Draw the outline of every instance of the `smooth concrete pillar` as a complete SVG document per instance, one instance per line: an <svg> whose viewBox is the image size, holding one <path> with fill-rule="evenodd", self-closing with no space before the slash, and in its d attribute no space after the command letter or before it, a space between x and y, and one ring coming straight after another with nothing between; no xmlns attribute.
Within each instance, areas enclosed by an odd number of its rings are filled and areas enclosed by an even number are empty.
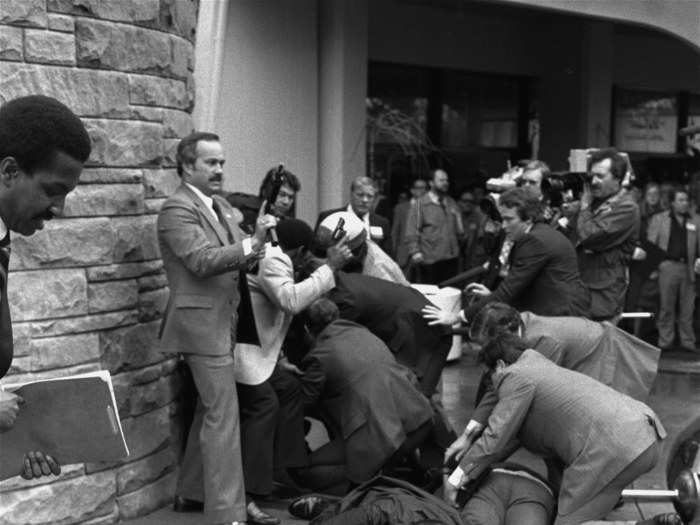
<svg viewBox="0 0 700 525"><path fill-rule="evenodd" d="M615 45L613 23L601 21L590 21L584 30L582 66L583 99L582 104L582 135L586 138L585 147L606 147L612 144L611 129L612 94L614 71L614 59Z"/></svg>
<svg viewBox="0 0 700 525"><path fill-rule="evenodd" d="M366 0L324 0L319 3L320 14L319 35L319 101L318 170L319 174L318 195L320 209L336 207L347 201L350 181L356 176L365 174L366 155L366 137L365 133L368 55L367 45L368 37L368 9Z"/></svg>

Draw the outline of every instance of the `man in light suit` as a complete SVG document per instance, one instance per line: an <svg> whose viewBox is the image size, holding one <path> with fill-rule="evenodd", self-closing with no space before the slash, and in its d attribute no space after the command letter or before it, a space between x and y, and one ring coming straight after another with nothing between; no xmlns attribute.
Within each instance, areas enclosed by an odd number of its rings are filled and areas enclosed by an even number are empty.
<svg viewBox="0 0 700 525"><path fill-rule="evenodd" d="M239 296L239 273L264 255L264 242L268 229L274 225L275 219L261 213L257 220L255 235L245 238L238 226L243 217L222 198L213 193L221 188L224 158L218 135L210 133L194 133L182 139L177 150L177 169L183 183L162 207L157 224L160 248L170 288L170 296L160 331L160 347L164 352L181 354L191 371L199 395L176 490L176 505L185 510L203 501L207 521L214 524L244 523L248 519L241 465L237 401L232 350L235 344Z"/></svg>
<svg viewBox="0 0 700 525"><path fill-rule="evenodd" d="M660 453L660 441L667 435L657 416L648 406L614 390L585 375L559 367L534 350L529 350L521 339L510 333L501 333L482 350L485 363L491 371L493 383L498 392L498 402L481 437L470 448L463 447L459 452L463 454L459 466L445 483L446 498L454 499L456 490L471 479L475 479L491 464L507 457L521 444L530 451L547 459L560 462L564 468L559 492L556 525L572 525L603 518L616 504L624 487L655 466Z"/></svg>
<svg viewBox="0 0 700 525"><path fill-rule="evenodd" d="M695 299L695 273L700 271L700 219L689 214L689 196L686 190L678 188L671 193L671 210L652 216L647 231L648 240L666 252L666 258L659 266L659 279L660 305L657 323L659 335L658 346L668 350L673 344L675 337L675 326L677 321L681 347L686 350L695 352L695 335L693 327L693 318ZM676 317L676 307L678 303L678 314Z"/></svg>
<svg viewBox="0 0 700 525"><path fill-rule="evenodd" d="M237 345L235 355L236 378L241 412L241 440L246 488L249 495L268 496L273 490L273 472L277 472L280 480L286 481L287 469L305 467L308 461L303 423L304 411L299 382L294 376L301 373L280 352L293 317L335 286L334 273L352 256L345 239L328 249L328 260L303 281L295 282L294 265L299 264L308 253L313 236L310 226L298 219L290 218L279 222L276 228L279 246L268 247L256 274L248 274L251 301L260 345Z"/></svg>

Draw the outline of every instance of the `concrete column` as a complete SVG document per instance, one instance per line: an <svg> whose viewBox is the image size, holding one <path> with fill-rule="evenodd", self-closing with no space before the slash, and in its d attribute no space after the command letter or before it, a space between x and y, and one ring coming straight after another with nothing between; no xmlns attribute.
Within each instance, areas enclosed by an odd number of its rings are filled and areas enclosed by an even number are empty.
<svg viewBox="0 0 700 525"><path fill-rule="evenodd" d="M600 21L590 21L584 31L582 65L582 83L584 88L582 92L582 136L586 138L585 147L606 147L612 144L611 132L612 90L614 71L614 31L612 23Z"/></svg>
<svg viewBox="0 0 700 525"><path fill-rule="evenodd" d="M354 177L365 174L365 131L368 54L367 46L368 32L368 12L366 0L324 0L319 3L320 12L319 87L319 136L318 145L319 157L318 170L319 174L318 195L320 210L339 206L347 200L350 182Z"/></svg>

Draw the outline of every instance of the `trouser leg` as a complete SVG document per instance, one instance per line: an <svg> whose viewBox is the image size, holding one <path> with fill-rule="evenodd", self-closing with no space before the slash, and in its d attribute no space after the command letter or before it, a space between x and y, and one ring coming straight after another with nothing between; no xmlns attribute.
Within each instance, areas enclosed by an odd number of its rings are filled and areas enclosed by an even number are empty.
<svg viewBox="0 0 700 525"><path fill-rule="evenodd" d="M675 325L676 315L675 313L678 295L678 289L679 283L675 269L676 262L668 261L663 261L659 267L659 282L660 302L657 323L657 327L659 334L658 346L662 348L667 348L672 346L675 336Z"/></svg>
<svg viewBox="0 0 700 525"><path fill-rule="evenodd" d="M638 477L652 469L657 462L660 452L660 445L658 440L645 450L596 495L588 501L566 515L558 514L554 525L577 525L604 518L613 508L619 499L623 489Z"/></svg>
<svg viewBox="0 0 700 525"><path fill-rule="evenodd" d="M678 328L681 346L694 350L696 341L693 324L695 301L696 296L695 285L690 279L687 268L682 280L682 285L680 286L679 299Z"/></svg>
<svg viewBox="0 0 700 525"><path fill-rule="evenodd" d="M267 495L271 493L273 482L273 464L274 444L278 410L279 404L274 390L267 380L259 385L236 384L239 399L241 422L241 441L243 468L247 493L258 495Z"/></svg>
<svg viewBox="0 0 700 525"><path fill-rule="evenodd" d="M292 374L282 370L277 367L269 381L276 393L279 404L277 427L275 438L275 448L274 465L276 470L308 465L308 456L304 430L304 408L299 379Z"/></svg>
<svg viewBox="0 0 700 525"><path fill-rule="evenodd" d="M238 405L235 383L233 356L229 354L224 356L185 355L185 359L191 371L199 395L199 399L192 428L190 432L177 490L178 495L191 499L201 499L203 486L204 509L207 519L212 522L246 521L245 491L242 473Z"/></svg>

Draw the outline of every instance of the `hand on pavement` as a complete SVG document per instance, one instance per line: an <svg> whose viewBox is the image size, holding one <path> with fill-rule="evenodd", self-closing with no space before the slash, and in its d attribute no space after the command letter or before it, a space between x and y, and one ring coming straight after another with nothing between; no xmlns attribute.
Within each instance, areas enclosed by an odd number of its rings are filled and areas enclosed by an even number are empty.
<svg viewBox="0 0 700 525"><path fill-rule="evenodd" d="M0 389L0 433L7 431L13 427L18 413L23 400L20 396Z"/></svg>
<svg viewBox="0 0 700 525"><path fill-rule="evenodd" d="M24 479L31 479L43 476L47 476L52 474L56 476L60 474L60 467L57 461L51 456L40 451L32 451L25 454L24 459L24 469L22 475Z"/></svg>

